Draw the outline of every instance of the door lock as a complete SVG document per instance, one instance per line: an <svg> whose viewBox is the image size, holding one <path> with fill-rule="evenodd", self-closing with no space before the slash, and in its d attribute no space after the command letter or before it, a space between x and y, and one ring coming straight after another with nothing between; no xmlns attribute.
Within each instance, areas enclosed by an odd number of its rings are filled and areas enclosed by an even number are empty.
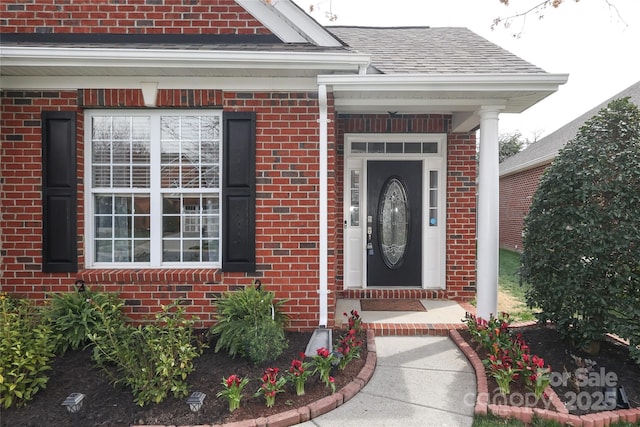
<svg viewBox="0 0 640 427"><path fill-rule="evenodd" d="M372 226L370 225L367 228L367 245L366 245L368 256L370 256L374 255L372 240ZM369 224L372 224L370 223L371 216L369 216L368 219Z"/></svg>

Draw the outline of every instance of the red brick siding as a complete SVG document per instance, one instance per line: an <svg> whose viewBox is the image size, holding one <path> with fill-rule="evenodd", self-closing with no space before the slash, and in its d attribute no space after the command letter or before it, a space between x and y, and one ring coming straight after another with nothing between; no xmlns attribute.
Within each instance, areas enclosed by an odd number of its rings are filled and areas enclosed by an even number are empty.
<svg viewBox="0 0 640 427"><path fill-rule="evenodd" d="M136 319L154 312L162 305L181 298L189 312L200 316L204 326L213 322L215 300L222 292L244 286L257 277L280 298L288 298L287 310L292 319L291 327L296 330L311 329L318 324L319 240L318 229L318 102L316 93L237 93L212 90L159 90L159 106L200 107L218 106L228 110L257 112L257 233L256 242L258 270L256 274L230 273L202 269L120 270L84 270L84 173L83 108L142 107L140 90L82 90L43 92L29 91L2 92L1 143L0 159L3 186L1 190L2 272L0 283L4 291L43 300L47 292L72 292L77 279L85 280L92 287L120 293L127 303L127 313ZM62 109L78 111L78 170L79 183L78 218L79 263L81 270L78 274L41 274L42 255L41 176L41 111ZM468 299L475 295L475 139L473 134L448 134L448 176L447 287L444 297ZM329 289L336 289L336 281L342 283L342 171L343 137L345 132L442 132L449 126L449 116L407 116L391 119L375 116L349 116L329 125L329 171L329 197L329 223L335 225L329 235ZM329 313L335 304L335 292L329 295ZM330 96L329 114L333 115L333 102ZM334 135L338 135L339 145L335 144Z"/></svg>
<svg viewBox="0 0 640 427"><path fill-rule="evenodd" d="M464 300L472 300L476 295L476 187L476 140L475 133L467 134L449 134L447 141L448 152L447 159L447 241L446 245L447 263L446 269L447 287L449 298Z"/></svg>
<svg viewBox="0 0 640 427"><path fill-rule="evenodd" d="M0 226L2 241L1 251L2 267L0 280L2 291L24 295L37 299L43 299L46 292L53 290L67 290L69 284L76 281L64 274L41 275L42 263L42 197L41 193L42 177L41 112L45 110L52 111L77 111L77 95L75 91L7 91L2 93L0 100L0 174L0 203L1 209ZM80 237L83 232L84 218L79 210L78 224ZM77 149L80 154L83 150L82 133L78 133ZM82 174L83 162L78 162L78 177ZM82 127L82 117L78 114L78 126ZM82 192L82 185L80 180L78 190ZM77 204L82 205L83 201L81 197ZM83 259L83 251L78 255Z"/></svg>
<svg viewBox="0 0 640 427"><path fill-rule="evenodd" d="M215 300L222 292L249 284L255 278L259 278L267 289L275 291L277 297L291 300L286 306L293 330L307 330L317 326L319 306L318 292L319 272L318 199L319 195L318 102L316 93L239 93L205 90L159 90L158 97L160 106L198 107L217 106L236 111L255 111L257 115L257 168L256 247L258 271L254 274L230 273L201 269L121 270L82 270L77 274L41 274L42 253L41 178L41 110L69 109L78 111L78 177L81 184L84 178L83 108L142 107L140 90L84 90L59 92L2 92L1 139L2 189L0 194L2 210L2 290L40 300L45 299L45 292L71 292L77 279L85 280L90 286L118 292L126 302L127 312L134 320L158 310L159 306L181 298L190 313L197 314L205 326L213 322ZM83 189L80 183L78 201L80 268L84 268ZM335 235L329 234L329 288L334 288ZM332 174L329 178L329 199L335 198L335 181ZM329 126L329 148L334 151L333 125ZM329 221L335 223L335 206L329 206ZM329 170L335 169L335 154L329 155ZM330 294L329 308L333 307L335 295Z"/></svg>
<svg viewBox="0 0 640 427"><path fill-rule="evenodd" d="M447 133L447 152L448 184L447 192L446 291L438 293L438 297L465 300L475 298L475 237L476 215L476 189L475 182L476 170L475 133L461 134ZM387 115L372 115L353 114L340 116L337 121L337 133L336 140L338 145L336 178L337 188L336 209L341 212L344 198L344 134L349 133L446 133L450 126L451 117L446 115L400 115L392 118ZM343 273L344 240L341 214L336 219L335 227L337 234L336 240L338 249L337 283L337 287L341 292L344 286Z"/></svg>
<svg viewBox="0 0 640 427"><path fill-rule="evenodd" d="M125 34L270 34L270 31L232 0L122 0L118 1L106 0L89 0L78 2L67 0L6 0L0 4L0 33L100 33Z"/></svg>
<svg viewBox="0 0 640 427"><path fill-rule="evenodd" d="M308 328L318 326L319 300L318 296L319 274L319 126L317 120L319 116L317 93L236 93L224 92L224 109L240 111L255 111L257 115L257 173L256 238L257 262L263 284L290 299L289 314L295 326ZM329 289L334 289L335 247L334 236L329 233L328 283ZM330 174L328 182L329 200L335 198L335 178ZM328 124L329 151L334 150L333 125ZM247 282L241 277L234 276L224 280L227 284ZM335 207L329 206L329 223L335 223ZM335 156L330 153L328 166L329 170L335 169ZM329 294L329 312L335 303L334 294Z"/></svg>
<svg viewBox="0 0 640 427"><path fill-rule="evenodd" d="M539 180L548 164L546 164L521 172L500 178L499 188L500 206L499 241L500 247L518 251L522 251L522 232L524 219L528 213L531 204L532 198L538 186Z"/></svg>

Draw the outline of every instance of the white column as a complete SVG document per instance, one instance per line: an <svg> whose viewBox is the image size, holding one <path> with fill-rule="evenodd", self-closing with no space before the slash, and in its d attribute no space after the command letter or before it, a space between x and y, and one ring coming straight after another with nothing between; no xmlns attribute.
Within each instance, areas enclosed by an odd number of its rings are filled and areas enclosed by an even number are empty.
<svg viewBox="0 0 640 427"><path fill-rule="evenodd" d="M499 145L498 120L500 107L482 107L479 112L480 116L479 174L478 183L477 230L477 316L484 319L488 320L491 314L497 314L498 279L499 211Z"/></svg>

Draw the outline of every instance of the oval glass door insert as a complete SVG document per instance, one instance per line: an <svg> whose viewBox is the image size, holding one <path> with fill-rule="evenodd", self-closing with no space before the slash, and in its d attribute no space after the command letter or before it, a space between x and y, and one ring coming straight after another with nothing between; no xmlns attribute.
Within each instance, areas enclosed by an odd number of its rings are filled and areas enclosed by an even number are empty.
<svg viewBox="0 0 640 427"><path fill-rule="evenodd" d="M391 269L399 268L403 262L409 235L409 204L406 189L404 183L396 177L390 177L384 184L379 201L378 209L379 237L382 258L387 266Z"/></svg>

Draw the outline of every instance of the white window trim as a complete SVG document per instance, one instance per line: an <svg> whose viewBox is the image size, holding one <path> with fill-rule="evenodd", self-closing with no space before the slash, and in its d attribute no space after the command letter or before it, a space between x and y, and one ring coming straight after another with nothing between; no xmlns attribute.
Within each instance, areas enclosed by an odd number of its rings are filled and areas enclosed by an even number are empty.
<svg viewBox="0 0 640 427"><path fill-rule="evenodd" d="M222 234L223 200L222 196L223 156L223 117L222 110L200 109L179 110L175 109L156 109L152 110L132 109L92 109L85 111L84 118L84 226L85 252L85 268L102 269L135 269L146 268L155 269L178 268L184 269L217 268L222 268ZM186 262L162 262L162 211L163 207L162 194L166 192L161 188L160 175L160 156L161 152L160 141L160 126L151 126L150 135L151 144L150 155L152 159L150 163L150 189L128 188L113 188L110 193L136 194L150 194L150 227L154 232L155 239L150 242L150 262L113 263L95 262L95 231L93 198L95 193L92 186L92 117L101 115L116 116L152 116L159 117L164 115L179 116L206 115L218 115L220 120L220 127L219 188L213 190L181 188L175 191L184 194L192 193L199 194L219 194L219 245L220 261L192 263Z"/></svg>

